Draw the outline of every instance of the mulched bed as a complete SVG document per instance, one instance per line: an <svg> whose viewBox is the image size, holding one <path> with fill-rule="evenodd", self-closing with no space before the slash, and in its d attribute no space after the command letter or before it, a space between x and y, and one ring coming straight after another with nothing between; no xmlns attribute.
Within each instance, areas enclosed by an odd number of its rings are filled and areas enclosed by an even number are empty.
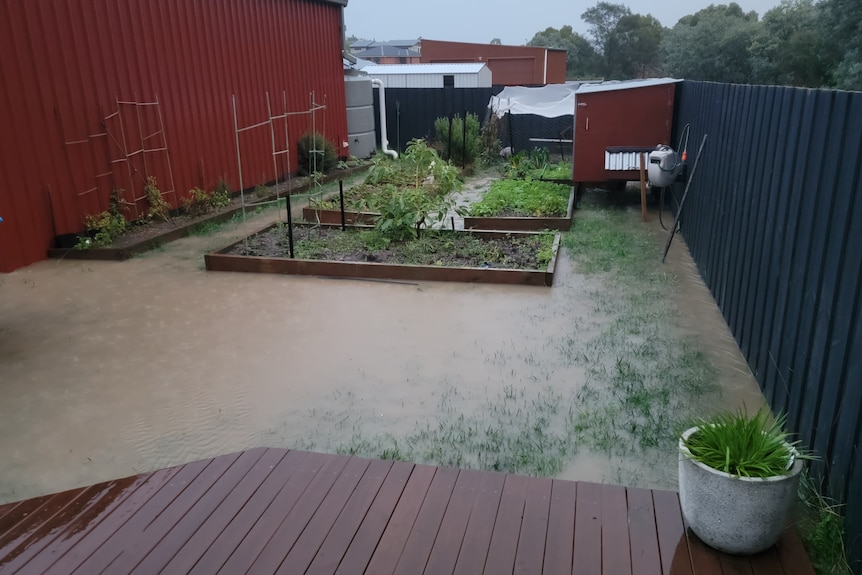
<svg viewBox="0 0 862 575"><path fill-rule="evenodd" d="M553 234L512 235L498 234L493 236L463 232L424 230L419 238L404 242L392 243L385 247L380 246L380 236L372 230L323 228L296 228L294 235L294 254L296 258L348 262L367 262L435 266L513 269L544 269L552 256ZM287 226L276 226L235 245L227 254L266 257L290 257Z"/></svg>

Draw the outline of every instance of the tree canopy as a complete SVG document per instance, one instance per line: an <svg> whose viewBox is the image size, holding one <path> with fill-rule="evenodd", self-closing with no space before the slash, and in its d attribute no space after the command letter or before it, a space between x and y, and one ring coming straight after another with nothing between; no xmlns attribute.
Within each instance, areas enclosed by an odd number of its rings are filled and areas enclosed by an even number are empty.
<svg viewBox="0 0 862 575"><path fill-rule="evenodd" d="M600 75L598 56L593 48L585 38L573 31L572 26L566 25L558 29L549 26L543 31L536 33L526 45L563 49L567 50L567 76L571 78L591 78Z"/></svg>
<svg viewBox="0 0 862 575"><path fill-rule="evenodd" d="M586 38L575 32L571 25L548 28L535 34L527 45L567 49L567 73L570 78L597 77L621 79L666 75L690 79L738 83L755 83L862 90L862 2L858 0L781 0L780 4L759 17L755 11L745 12L737 3L717 4L681 17L673 27L666 29L652 16L633 13L627 5L602 1L584 11L581 17L587 28Z"/></svg>

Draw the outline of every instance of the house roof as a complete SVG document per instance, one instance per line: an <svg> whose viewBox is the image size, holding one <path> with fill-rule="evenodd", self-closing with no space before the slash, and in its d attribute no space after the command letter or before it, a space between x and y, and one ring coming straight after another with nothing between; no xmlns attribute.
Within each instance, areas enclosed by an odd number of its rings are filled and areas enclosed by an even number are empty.
<svg viewBox="0 0 862 575"><path fill-rule="evenodd" d="M620 81L610 81L610 82L583 84L578 89L576 94L592 93L619 90L632 89L682 82L682 79L664 78L653 78L651 79Z"/></svg>
<svg viewBox="0 0 862 575"><path fill-rule="evenodd" d="M370 75L405 74L478 74L482 69L488 67L483 63L426 63L424 64L404 64L382 65L370 65L363 67L363 71Z"/></svg>
<svg viewBox="0 0 862 575"><path fill-rule="evenodd" d="M353 52L356 56L364 58L375 57L414 57L418 58L420 55L418 51L408 49L385 45L381 46L375 46L364 50Z"/></svg>

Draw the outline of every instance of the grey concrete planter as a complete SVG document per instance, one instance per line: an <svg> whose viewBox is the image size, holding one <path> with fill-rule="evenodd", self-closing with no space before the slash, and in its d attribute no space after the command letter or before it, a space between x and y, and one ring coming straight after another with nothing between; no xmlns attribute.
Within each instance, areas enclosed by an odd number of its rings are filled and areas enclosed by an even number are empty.
<svg viewBox="0 0 862 575"><path fill-rule="evenodd" d="M682 512L692 531L705 543L721 551L734 554L747 555L764 551L776 543L785 527L789 512L796 495L803 462L797 457L787 475L764 478L750 478L734 476L714 469L694 460L683 441L699 429L695 427L684 432L679 442L679 490Z"/></svg>

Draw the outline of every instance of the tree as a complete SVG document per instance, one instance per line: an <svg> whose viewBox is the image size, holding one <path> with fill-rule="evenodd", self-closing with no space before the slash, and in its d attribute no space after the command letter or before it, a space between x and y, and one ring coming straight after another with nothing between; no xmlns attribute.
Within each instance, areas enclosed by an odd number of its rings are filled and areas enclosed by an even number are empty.
<svg viewBox="0 0 862 575"><path fill-rule="evenodd" d="M818 16L813 0L783 0L780 5L766 12L754 37L750 50L753 80L759 83L816 87L825 85L828 80L828 70L823 60L822 37L817 28Z"/></svg>
<svg viewBox="0 0 862 575"><path fill-rule="evenodd" d="M629 14L620 18L610 37L610 43L612 47L609 63L609 78L641 78L650 76L659 70L661 62L660 55L660 46L665 30L659 21L651 15Z"/></svg>
<svg viewBox="0 0 862 575"><path fill-rule="evenodd" d="M673 28L665 34L661 49L667 72L674 76L688 79L738 83L750 82L752 78L752 69L749 49L758 30L759 23L757 13L753 11L745 14L736 2L728 5L712 5L691 15L682 17Z"/></svg>
<svg viewBox="0 0 862 575"><path fill-rule="evenodd" d="M817 4L819 28L823 42L821 53L824 65L830 70L830 84L837 88L853 90L862 90L862 4L857 0L823 0Z"/></svg>
<svg viewBox="0 0 862 575"><path fill-rule="evenodd" d="M610 75L614 57L614 50L613 33L622 18L631 15L629 8L624 5L601 1L597 5L585 11L580 17L589 25L589 34L592 39L592 44L596 52L602 56L604 73Z"/></svg>
<svg viewBox="0 0 862 575"><path fill-rule="evenodd" d="M599 58L590 44L585 38L573 31L572 26L566 25L559 29L550 27L541 32L536 33L526 45L563 49L567 50L567 77L572 78L584 78L593 77L600 73L599 68Z"/></svg>
<svg viewBox="0 0 862 575"><path fill-rule="evenodd" d="M502 45L502 42L500 38L493 38L490 42L491 45Z"/></svg>

